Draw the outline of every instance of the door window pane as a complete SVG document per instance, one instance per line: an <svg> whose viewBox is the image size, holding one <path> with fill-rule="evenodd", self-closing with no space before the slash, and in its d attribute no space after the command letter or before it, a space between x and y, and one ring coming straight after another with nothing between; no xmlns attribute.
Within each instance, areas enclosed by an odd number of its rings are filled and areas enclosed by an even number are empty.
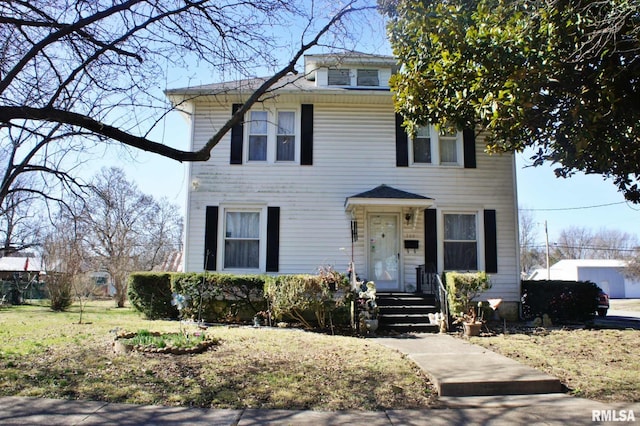
<svg viewBox="0 0 640 426"><path fill-rule="evenodd" d="M260 216L259 212L231 212L226 212L225 221L225 243L224 268L244 268L259 269L259 252L260 244L259 240L260 228Z"/></svg>
<svg viewBox="0 0 640 426"><path fill-rule="evenodd" d="M251 118L249 136L249 152L248 159L251 161L266 161L267 157L267 111L251 111Z"/></svg>
<svg viewBox="0 0 640 426"><path fill-rule="evenodd" d="M282 111L278 113L278 121L276 159L278 161L295 161L295 112L282 112Z"/></svg>

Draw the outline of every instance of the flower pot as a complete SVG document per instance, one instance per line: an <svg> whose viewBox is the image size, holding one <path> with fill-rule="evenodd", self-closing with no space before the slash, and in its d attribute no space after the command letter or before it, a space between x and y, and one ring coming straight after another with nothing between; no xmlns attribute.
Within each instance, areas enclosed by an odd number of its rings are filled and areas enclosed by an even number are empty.
<svg viewBox="0 0 640 426"><path fill-rule="evenodd" d="M467 336L479 336L482 324L478 322L474 323L465 323L467 322L463 323L464 335Z"/></svg>
<svg viewBox="0 0 640 426"><path fill-rule="evenodd" d="M378 328L379 322L378 324L378 319L365 319L364 321L367 333L374 333Z"/></svg>

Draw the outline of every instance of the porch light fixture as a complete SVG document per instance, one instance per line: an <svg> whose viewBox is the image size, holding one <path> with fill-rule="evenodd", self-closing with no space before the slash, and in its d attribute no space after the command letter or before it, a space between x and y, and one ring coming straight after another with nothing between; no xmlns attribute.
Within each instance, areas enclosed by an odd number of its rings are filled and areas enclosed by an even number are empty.
<svg viewBox="0 0 640 426"><path fill-rule="evenodd" d="M405 219L406 225L409 225L411 223L412 217L412 213L410 212L405 214Z"/></svg>

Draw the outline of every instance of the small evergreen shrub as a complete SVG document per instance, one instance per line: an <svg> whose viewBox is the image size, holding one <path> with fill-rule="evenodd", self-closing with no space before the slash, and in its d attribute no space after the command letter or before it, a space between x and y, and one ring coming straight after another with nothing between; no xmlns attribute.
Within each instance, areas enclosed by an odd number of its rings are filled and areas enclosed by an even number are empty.
<svg viewBox="0 0 640 426"><path fill-rule="evenodd" d="M448 294L449 309L453 316L461 316L468 313L472 306L472 302L483 292L492 287L487 274L481 271L474 273L469 273L447 272L445 275L445 281Z"/></svg>
<svg viewBox="0 0 640 426"><path fill-rule="evenodd" d="M587 281L582 282L570 281L549 281L545 280L539 281L524 280L522 284L522 307L524 319L530 320L548 314L553 322L560 322L583 321L593 318L597 308L597 297L600 289L595 283Z"/></svg>
<svg viewBox="0 0 640 426"><path fill-rule="evenodd" d="M177 319L179 315L178 309L172 305L171 274L164 272L159 273L153 272L139 272L130 274L128 285L128 297L130 302L135 309L144 314L147 319L165 319L163 318Z"/></svg>

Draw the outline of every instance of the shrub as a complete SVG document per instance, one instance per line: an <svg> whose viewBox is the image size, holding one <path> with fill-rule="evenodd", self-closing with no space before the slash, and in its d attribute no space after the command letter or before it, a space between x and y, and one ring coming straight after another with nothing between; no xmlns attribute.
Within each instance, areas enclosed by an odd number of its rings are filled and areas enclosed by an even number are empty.
<svg viewBox="0 0 640 426"><path fill-rule="evenodd" d="M582 282L572 281L544 281L522 281L522 306L524 318L528 320L548 314L552 321L556 322L571 321L583 321L592 318L597 308L597 298L600 288L594 283L587 281Z"/></svg>
<svg viewBox="0 0 640 426"><path fill-rule="evenodd" d="M47 276L47 282L46 287L50 297L50 306L52 310L60 312L65 311L73 304L73 295L72 291L73 287L72 277L70 274L58 273L52 273Z"/></svg>
<svg viewBox="0 0 640 426"><path fill-rule="evenodd" d="M250 318L257 312L263 310L265 305L263 290L266 276L260 275L236 275L220 273L186 273L182 274L174 274L171 286L173 292L183 295L187 300L186 306L183 310L183 316L208 321L237 321Z"/></svg>
<svg viewBox="0 0 640 426"><path fill-rule="evenodd" d="M488 290L491 286L488 276L485 272L468 273L446 272L445 279L448 295L449 308L451 313L456 316L461 316L467 313L471 307L471 302L484 291Z"/></svg>
<svg viewBox="0 0 640 426"><path fill-rule="evenodd" d="M159 319L166 318L177 319L179 315L177 308L171 304L172 297L171 284L171 274L164 272L160 273L148 272L130 273L128 285L128 297L130 302L135 309L143 313L147 319Z"/></svg>
<svg viewBox="0 0 640 426"><path fill-rule="evenodd" d="M271 310L276 319L290 318L301 323L305 328L310 329L315 328L306 315L308 313L312 313L319 328L327 328L327 317L332 315L334 311L344 304L344 298L335 299L335 292L340 291L344 296L350 293L343 290L349 285L344 274L337 281L334 274L329 274L325 271L319 275L285 275L267 278L264 291ZM336 291L331 290L335 284Z"/></svg>

